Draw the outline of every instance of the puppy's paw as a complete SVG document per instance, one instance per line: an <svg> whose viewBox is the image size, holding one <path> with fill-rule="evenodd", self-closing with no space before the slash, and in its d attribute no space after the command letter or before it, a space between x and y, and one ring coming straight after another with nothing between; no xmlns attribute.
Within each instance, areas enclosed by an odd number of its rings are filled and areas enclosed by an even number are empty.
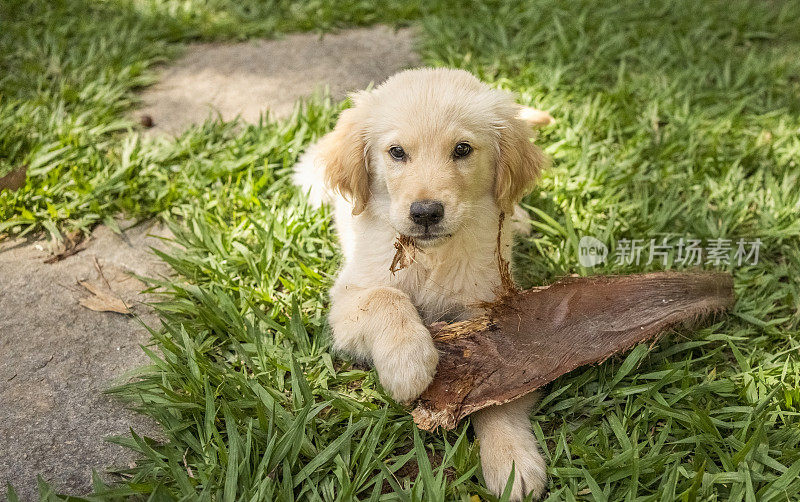
<svg viewBox="0 0 800 502"><path fill-rule="evenodd" d="M511 501L520 501L530 494L533 494L533 500L539 500L544 494L547 487L547 477L545 461L539 451L536 441L532 438L521 439L518 443L505 443L506 448L498 448L499 444L491 445L481 445L481 460L484 478L488 489L500 497L505 488L511 472L513 463L515 475L510 498Z"/></svg>
<svg viewBox="0 0 800 502"><path fill-rule="evenodd" d="M439 355L434 345L429 331L420 323L414 329L408 332L377 341L373 353L374 363L381 383L385 390L396 400L400 402L411 401L420 395L432 381L436 371Z"/></svg>

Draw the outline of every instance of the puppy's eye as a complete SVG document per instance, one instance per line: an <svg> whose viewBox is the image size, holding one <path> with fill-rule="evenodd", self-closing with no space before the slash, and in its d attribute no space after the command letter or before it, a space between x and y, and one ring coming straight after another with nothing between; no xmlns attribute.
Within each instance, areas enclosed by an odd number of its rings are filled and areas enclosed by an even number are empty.
<svg viewBox="0 0 800 502"><path fill-rule="evenodd" d="M390 156L395 160L401 161L406 158L406 154L402 147L398 146L392 146L388 151Z"/></svg>
<svg viewBox="0 0 800 502"><path fill-rule="evenodd" d="M472 147L468 143L462 142L455 146L453 154L455 158L462 158L467 156L472 152Z"/></svg>

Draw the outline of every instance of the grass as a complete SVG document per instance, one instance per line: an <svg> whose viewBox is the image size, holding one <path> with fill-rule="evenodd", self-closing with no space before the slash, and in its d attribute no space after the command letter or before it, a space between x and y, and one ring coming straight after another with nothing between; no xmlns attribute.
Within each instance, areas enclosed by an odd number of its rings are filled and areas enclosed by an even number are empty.
<svg viewBox="0 0 800 502"><path fill-rule="evenodd" d="M526 202L536 233L516 245L517 280L526 288L571 273L623 273L662 268L659 263L580 267L576 254L579 237L591 234L610 244L622 238L760 238L763 243L757 265L731 266L738 300L732 315L700 330L681 332L595 367L575 371L551 385L531 420L549 463L550 500L635 501L697 500L768 501L800 500L800 288L797 281L800 265L800 4L788 1L670 2L433 2L424 8L413 2L372 6L368 2L327 3L191 1L11 2L0 4L0 173L20 164L30 165L29 184L17 193L0 192L0 233L59 235L76 227L85 231L119 213L171 221L176 248L164 256L176 276L150 282L165 291L156 307L164 325L153 330L152 364L139 371L137 380L114 391L163 424L164 444L134 434L116 440L141 453L141 460L109 486L98 478L91 499L214 500L468 500L471 495L494 500L482 487L478 457L466 423L449 433L429 434L416 430L407 413L380 390L373 372L329 356L325 320L326 294L339 260L327 210L312 211L286 178L300 150L331 127L342 105L317 98L300 106L289 120L243 127L211 121L172 140L144 141L123 114L135 100L133 91L152 81L152 65L174 55L178 43L197 38L234 38L375 22L419 23L421 55L428 64L463 67L498 87L518 92L521 102L551 110L558 120L539 139L555 163ZM42 499L63 499L43 483Z"/></svg>

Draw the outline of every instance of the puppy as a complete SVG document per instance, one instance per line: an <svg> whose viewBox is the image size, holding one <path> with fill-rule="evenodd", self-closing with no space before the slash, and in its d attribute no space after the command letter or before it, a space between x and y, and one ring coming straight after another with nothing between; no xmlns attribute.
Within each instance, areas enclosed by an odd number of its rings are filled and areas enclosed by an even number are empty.
<svg viewBox="0 0 800 502"><path fill-rule="evenodd" d="M455 321L479 314L481 304L493 301L502 287L496 252L510 262L512 238L512 214L525 215L516 205L531 187L546 162L541 150L530 141L532 127L553 121L546 113L520 107L508 94L490 88L465 71L448 69L417 69L398 73L373 90L352 95L353 107L342 112L334 130L309 149L297 164L294 181L308 193L312 204L335 203L335 222L345 261L330 292L331 305L329 317L335 348L374 365L383 388L397 401L409 401L420 395L433 379L439 356L425 325L439 320ZM483 410L471 416L480 447L483 474L489 489L500 496L514 467L513 501L532 493L537 499L546 491L546 467L530 427L529 411L533 401L529 398ZM411 264L393 274L390 269L398 236L411 237L418 247ZM504 220L499 247L497 237L501 212L510 216Z"/></svg>

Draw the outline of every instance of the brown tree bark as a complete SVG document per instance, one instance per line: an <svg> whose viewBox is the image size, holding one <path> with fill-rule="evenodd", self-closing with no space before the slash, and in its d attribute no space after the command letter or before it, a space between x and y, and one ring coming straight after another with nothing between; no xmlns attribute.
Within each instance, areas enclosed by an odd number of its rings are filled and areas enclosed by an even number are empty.
<svg viewBox="0 0 800 502"><path fill-rule="evenodd" d="M454 324L430 327L441 356L435 379L418 400L412 414L419 428L433 430L438 427L453 428L463 417L488 406L505 403L525 395L582 365L598 363L639 343L656 337L675 325L727 310L734 302L732 279L728 273L678 272L659 272L624 276L602 276L564 279L546 287L522 291L511 291L489 307L484 316Z"/></svg>

